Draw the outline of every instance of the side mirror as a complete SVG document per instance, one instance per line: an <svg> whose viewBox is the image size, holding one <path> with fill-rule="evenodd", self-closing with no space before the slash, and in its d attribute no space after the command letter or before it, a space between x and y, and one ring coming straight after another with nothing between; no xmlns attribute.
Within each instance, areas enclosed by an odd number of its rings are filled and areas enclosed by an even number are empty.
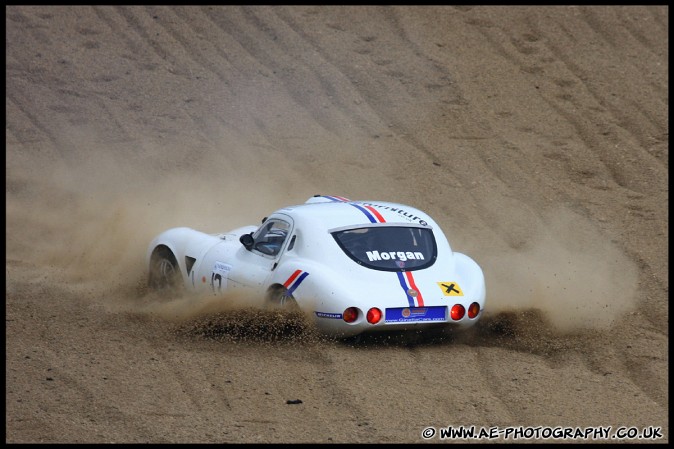
<svg viewBox="0 0 674 449"><path fill-rule="evenodd" d="M250 251L253 247L254 243L254 240L251 233L248 234L243 234L239 239L242 244L246 249Z"/></svg>

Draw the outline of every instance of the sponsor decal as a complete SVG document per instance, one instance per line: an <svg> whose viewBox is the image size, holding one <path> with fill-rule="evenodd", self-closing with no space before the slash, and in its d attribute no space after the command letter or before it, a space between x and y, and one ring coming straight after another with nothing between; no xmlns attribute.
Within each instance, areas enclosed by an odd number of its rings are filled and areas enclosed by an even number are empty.
<svg viewBox="0 0 674 449"><path fill-rule="evenodd" d="M216 260L213 270L213 272L219 274L226 277L231 270L232 269L232 265L225 263L217 261Z"/></svg>
<svg viewBox="0 0 674 449"><path fill-rule="evenodd" d="M211 279L211 286L214 293L218 293L227 287L228 272L232 269L231 265L222 262L216 261L212 270ZM203 279L205 282L205 277Z"/></svg>
<svg viewBox="0 0 674 449"><path fill-rule="evenodd" d="M372 251L366 251L366 254L369 260L369 261L392 260L398 260L403 262L409 260L425 260L423 253L419 252L403 251L384 251L380 252L376 250Z"/></svg>
<svg viewBox="0 0 674 449"><path fill-rule="evenodd" d="M334 202L345 202L358 209L366 216L371 223L386 223L385 219L377 209L389 210L389 211L397 213L411 222L415 222L415 221L424 226L428 226L428 223L424 220L416 215L401 208L392 207L373 203L359 202L353 202L345 197L336 196L322 195L322 197Z"/></svg>
<svg viewBox="0 0 674 449"><path fill-rule="evenodd" d="M464 296L462 291L457 282L437 282L442 291L445 296Z"/></svg>
<svg viewBox="0 0 674 449"><path fill-rule="evenodd" d="M298 269L285 281L283 285L288 289L288 295L292 295L294 291L303 281L309 274L309 273Z"/></svg>
<svg viewBox="0 0 674 449"><path fill-rule="evenodd" d="M420 308L415 308L410 310L410 315L413 316L421 317L426 316L426 315L429 310L428 308L422 307Z"/></svg>
<svg viewBox="0 0 674 449"><path fill-rule="evenodd" d="M415 221L419 222L422 226L427 226L428 224L426 221L417 216L412 213L408 212L403 209L394 207L387 206L371 203L363 203L363 205L373 211L373 208L377 208L392 211L390 212L395 212L404 217L410 221L414 222Z"/></svg>
<svg viewBox="0 0 674 449"><path fill-rule="evenodd" d="M424 302L422 294L416 285L412 272L397 272L398 279L401 286L408 300L409 307L424 307ZM417 293L414 296L410 294L413 291Z"/></svg>
<svg viewBox="0 0 674 449"><path fill-rule="evenodd" d="M385 321L387 323L414 322L440 322L447 321L447 306L435 306L431 307L416 307L394 308L386 308Z"/></svg>
<svg viewBox="0 0 674 449"><path fill-rule="evenodd" d="M320 318L335 319L342 319L342 314L340 313L332 313L315 311L315 315Z"/></svg>

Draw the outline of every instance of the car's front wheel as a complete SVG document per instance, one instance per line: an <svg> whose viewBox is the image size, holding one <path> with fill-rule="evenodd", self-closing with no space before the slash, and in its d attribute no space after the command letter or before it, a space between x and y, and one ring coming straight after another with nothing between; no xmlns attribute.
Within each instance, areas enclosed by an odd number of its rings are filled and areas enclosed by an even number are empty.
<svg viewBox="0 0 674 449"><path fill-rule="evenodd" d="M267 306L272 309L278 309L288 311L300 311L299 307L294 297L289 292L287 288L281 285L274 285L267 291Z"/></svg>
<svg viewBox="0 0 674 449"><path fill-rule="evenodd" d="M181 287L181 282L178 263L171 251L167 248L158 248L153 255L151 259L148 282L149 287L153 290L159 292L176 292Z"/></svg>

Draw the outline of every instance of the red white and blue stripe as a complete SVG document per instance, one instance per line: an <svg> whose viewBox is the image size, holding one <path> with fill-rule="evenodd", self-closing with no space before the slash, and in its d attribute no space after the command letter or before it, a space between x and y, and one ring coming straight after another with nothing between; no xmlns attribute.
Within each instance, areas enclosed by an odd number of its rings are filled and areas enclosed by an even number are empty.
<svg viewBox="0 0 674 449"><path fill-rule="evenodd" d="M344 197L338 196L334 196L322 195L322 197L334 202L350 202L350 200Z"/></svg>
<svg viewBox="0 0 674 449"><path fill-rule="evenodd" d="M397 272L398 279L401 286L407 298L410 307L424 307L424 302L423 297L419 289L417 288L412 272ZM416 298L410 295L410 288L417 292Z"/></svg>
<svg viewBox="0 0 674 449"><path fill-rule="evenodd" d="M368 218L371 223L385 223L386 221L382 215L373 207L369 205L365 205L354 203L350 200L344 197L338 196L321 195L321 197L329 200L335 202L344 202L348 203L359 210Z"/></svg>
<svg viewBox="0 0 674 449"><path fill-rule="evenodd" d="M350 203L350 205L358 209L365 214L371 223L385 223L386 221L382 215L373 207L369 205L361 205L353 203Z"/></svg>
<svg viewBox="0 0 674 449"><path fill-rule="evenodd" d="M303 281L310 273L298 269L285 281L283 285L288 289L288 295L292 295L294 291Z"/></svg>

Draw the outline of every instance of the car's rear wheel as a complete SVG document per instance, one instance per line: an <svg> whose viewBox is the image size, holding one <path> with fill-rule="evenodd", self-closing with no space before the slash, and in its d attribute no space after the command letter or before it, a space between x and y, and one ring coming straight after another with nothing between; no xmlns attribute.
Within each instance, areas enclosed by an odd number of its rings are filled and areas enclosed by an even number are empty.
<svg viewBox="0 0 674 449"><path fill-rule="evenodd" d="M267 304L269 308L282 310L295 312L300 310L295 298L290 294L287 288L281 285L274 285L267 291Z"/></svg>
<svg viewBox="0 0 674 449"><path fill-rule="evenodd" d="M158 292L175 292L179 290L181 282L178 264L173 254L168 248L163 247L156 250L151 259L148 284L151 289Z"/></svg>

